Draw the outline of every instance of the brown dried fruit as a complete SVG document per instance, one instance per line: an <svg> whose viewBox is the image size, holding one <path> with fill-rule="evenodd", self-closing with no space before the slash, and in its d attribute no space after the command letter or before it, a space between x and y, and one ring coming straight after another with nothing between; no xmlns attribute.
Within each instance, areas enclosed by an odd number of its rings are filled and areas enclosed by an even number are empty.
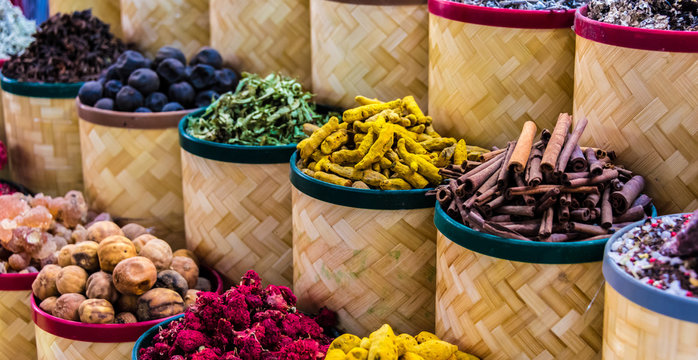
<svg viewBox="0 0 698 360"><path fill-rule="evenodd" d="M98 243L109 236L116 235L124 236L124 234L119 226L113 222L109 221L98 221L91 225L87 230L88 231L87 240L96 242Z"/></svg>
<svg viewBox="0 0 698 360"><path fill-rule="evenodd" d="M62 269L59 265L46 265L40 272L32 284L32 290L35 296L36 296L41 300L54 296L60 296L56 284L56 280Z"/></svg>
<svg viewBox="0 0 698 360"><path fill-rule="evenodd" d="M139 236L135 239L133 239L134 245L135 245L138 252L140 253L140 252L142 248L146 243L150 241L158 238L150 234L144 234Z"/></svg>
<svg viewBox="0 0 698 360"><path fill-rule="evenodd" d="M148 233L147 229L142 226L138 224L133 223L129 223L121 228L123 233L124 233L124 236L131 240L135 240L138 236Z"/></svg>
<svg viewBox="0 0 698 360"><path fill-rule="evenodd" d="M31 256L26 253L17 253L11 255L8 259L8 265L16 271L22 270L28 267L30 263Z"/></svg>
<svg viewBox="0 0 698 360"><path fill-rule="evenodd" d="M102 299L88 299L81 303L78 310L80 319L83 323L103 324L113 323L115 313L111 303L109 301Z"/></svg>
<svg viewBox="0 0 698 360"><path fill-rule="evenodd" d="M138 322L138 321L135 315L129 312L122 312L118 314L117 314L114 320L114 323L119 324L125 324L134 323Z"/></svg>
<svg viewBox="0 0 698 360"><path fill-rule="evenodd" d="M121 294L116 303L116 307L119 312L124 312L135 313L137 310L138 300L138 296L134 295L125 295Z"/></svg>
<svg viewBox="0 0 698 360"><path fill-rule="evenodd" d="M57 317L67 320L80 321L79 308L83 301L87 300L83 295L75 293L69 293L60 296L57 300L55 306L54 310L52 314Z"/></svg>
<svg viewBox="0 0 698 360"><path fill-rule="evenodd" d="M56 302L58 298L54 296L44 299L39 305L39 307L44 311L49 314L53 314L53 312L55 308Z"/></svg>
<svg viewBox="0 0 698 360"><path fill-rule="evenodd" d="M198 298L198 294L199 290L191 289L186 292L184 299L185 308L186 307L187 308L191 306L195 303Z"/></svg>
<svg viewBox="0 0 698 360"><path fill-rule="evenodd" d="M173 257L180 256L191 258L195 263L198 266L200 266L199 258L198 257L195 253L190 250L186 249L178 249L173 253Z"/></svg>
<svg viewBox="0 0 698 360"><path fill-rule="evenodd" d="M172 250L169 244L163 240L159 239L152 239L142 246L139 255L150 259L156 267L158 271L161 271L169 268L173 257Z"/></svg>
<svg viewBox="0 0 698 360"><path fill-rule="evenodd" d="M62 294L75 293L82 293L85 291L86 283L88 276L87 272L81 267L74 265L70 265L62 269L58 275L56 281L57 290Z"/></svg>
<svg viewBox="0 0 698 360"><path fill-rule="evenodd" d="M157 271L154 264L148 259L144 257L139 256L126 259L120 262L114 269L112 279L116 288L120 293L130 295L140 295L151 289L157 279Z"/></svg>
<svg viewBox="0 0 698 360"><path fill-rule="evenodd" d="M73 231L71 235L71 242L75 244L76 243L87 241L88 233L87 229L86 229L81 225L77 225L75 229Z"/></svg>
<svg viewBox="0 0 698 360"><path fill-rule="evenodd" d="M181 274L187 281L189 288L195 288L198 280L199 274L199 269L198 267L191 258L178 256L172 258L171 268Z"/></svg>
<svg viewBox="0 0 698 360"><path fill-rule="evenodd" d="M186 293L189 288L186 279L180 274L174 270L163 270L158 273L156 282L153 288L166 288L177 292L180 296L184 297Z"/></svg>
<svg viewBox="0 0 698 360"><path fill-rule="evenodd" d="M77 245L69 244L66 245L58 252L57 263L59 266L64 267L71 265L76 265L72 257L72 255L76 248Z"/></svg>
<svg viewBox="0 0 698 360"><path fill-rule="evenodd" d="M113 283L111 274L100 271L89 276L86 283L86 294L88 299L104 299L114 304L117 300L119 295Z"/></svg>
<svg viewBox="0 0 698 360"><path fill-rule="evenodd" d="M100 267L104 272L112 272L117 264L123 260L128 258L137 256L136 248L132 242L127 237L116 235L112 235L102 240L98 248L98 255Z"/></svg>
<svg viewBox="0 0 698 360"><path fill-rule="evenodd" d="M161 288L156 288L148 291L139 298L138 303L137 318L141 321L153 320L171 316L184 312L184 303L182 297L173 290Z"/></svg>
<svg viewBox="0 0 698 360"><path fill-rule="evenodd" d="M99 260L97 250L98 252L99 244L92 241L86 241L76 244L76 248L73 250L72 255L73 262L77 265L90 272L98 271L100 267L99 266Z"/></svg>

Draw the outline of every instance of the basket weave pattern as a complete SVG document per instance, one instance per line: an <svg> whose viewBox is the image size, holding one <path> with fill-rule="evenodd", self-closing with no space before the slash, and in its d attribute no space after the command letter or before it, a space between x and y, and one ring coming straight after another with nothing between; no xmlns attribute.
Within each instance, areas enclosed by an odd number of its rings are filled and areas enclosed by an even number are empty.
<svg viewBox="0 0 698 360"><path fill-rule="evenodd" d="M601 354L603 315L603 299L601 266L598 262L567 265L558 265L523 263L494 258L467 250L439 233L437 239L436 335L457 345L460 349L486 359L599 359Z"/></svg>
<svg viewBox="0 0 698 360"><path fill-rule="evenodd" d="M19 96L2 91L5 125L8 144L10 165L14 180L36 193L42 193L52 196L61 196L71 190L83 190L78 119L74 99L54 99Z"/></svg>
<svg viewBox="0 0 698 360"><path fill-rule="evenodd" d="M292 268L291 201L288 163L276 164L245 164L221 162L200 157L182 150L184 206L187 248L195 252L201 259L230 280L238 280L247 270L254 269L266 283L291 286L293 277Z"/></svg>
<svg viewBox="0 0 698 360"><path fill-rule="evenodd" d="M25 360L36 359L36 348L34 338L34 325L32 319L32 312L30 304L31 291L0 291L0 349L0 360Z"/></svg>
<svg viewBox="0 0 698 360"><path fill-rule="evenodd" d="M92 9L92 14L104 22L110 25L111 32L118 37L122 38L121 19L121 9L119 0L51 0L49 3L49 14L52 15L59 12L62 13L70 13L76 11L80 11L88 9Z"/></svg>
<svg viewBox="0 0 698 360"><path fill-rule="evenodd" d="M225 62L237 69L264 75L277 71L299 79L306 89L310 89L311 82L310 59L310 27L309 0L275 0L272 6L262 1L236 0L211 0L211 46L220 50Z"/></svg>
<svg viewBox="0 0 698 360"><path fill-rule="evenodd" d="M590 120L586 131L580 142L614 150L619 156L619 162L646 178L648 194L653 197L659 213L676 213L693 210L698 207L698 132L696 117L698 111L698 53L675 53L630 49L598 43L578 36L575 67L575 90L574 113L577 118L586 117Z"/></svg>
<svg viewBox="0 0 698 360"><path fill-rule="evenodd" d="M188 59L201 47L209 45L210 41L209 10L209 0L121 0L121 19L125 42L138 43L139 49L153 57L159 48L167 45L176 47L182 50Z"/></svg>
<svg viewBox="0 0 698 360"><path fill-rule="evenodd" d="M570 29L515 29L464 23L430 15L429 84L429 103L436 130L458 138L466 138L472 144L504 146L510 138L517 138L524 123L530 120L536 122L539 128L553 128L559 113L572 111L574 49L574 32Z"/></svg>
<svg viewBox="0 0 698 360"><path fill-rule="evenodd" d="M75 360L126 360L131 359L131 352L136 342L110 343L105 343L87 342L72 340L56 336L45 331L37 326L35 326L36 342L36 348L38 355L38 360L62 360L66 359Z"/></svg>
<svg viewBox="0 0 698 360"><path fill-rule="evenodd" d="M157 236L167 240L175 248L184 248L184 238L181 163L177 129L128 129L98 125L80 119L80 135L82 150L83 172L85 184L85 192L91 209L109 212L112 216L128 218L146 227L153 227Z"/></svg>
<svg viewBox="0 0 698 360"><path fill-rule="evenodd" d="M350 333L368 333L389 322L398 332L417 333L424 330L434 331L435 252L433 216L433 209L389 210L370 210L334 205L311 197L299 191L294 186L292 190L293 202L293 234L294 288L299 304L305 304L307 311L316 311L321 305L338 312L340 324Z"/></svg>
<svg viewBox="0 0 698 360"><path fill-rule="evenodd" d="M382 5L357 5L324 0L311 0L311 28L313 92L317 94L318 102L348 108L354 106L354 96L361 95L387 100L391 100L412 94L425 112L427 111L428 16L427 5L386 6Z"/></svg>

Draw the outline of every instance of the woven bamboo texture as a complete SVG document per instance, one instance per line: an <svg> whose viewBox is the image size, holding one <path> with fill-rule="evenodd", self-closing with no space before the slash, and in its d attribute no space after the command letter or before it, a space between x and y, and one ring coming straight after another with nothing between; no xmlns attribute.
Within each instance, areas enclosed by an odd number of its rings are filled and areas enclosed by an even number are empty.
<svg viewBox="0 0 698 360"><path fill-rule="evenodd" d="M437 239L436 335L457 345L460 349L486 360L499 359L600 359L601 353L603 314L603 278L600 262L565 265L523 263L494 258L467 250L439 233Z"/></svg>
<svg viewBox="0 0 698 360"><path fill-rule="evenodd" d="M0 90L0 141L2 141L7 147L7 141L6 137L4 120L3 115L3 110L1 97L2 95L2 90ZM0 179L10 179L10 176L9 165L5 165L5 167L1 170L0 171Z"/></svg>
<svg viewBox="0 0 698 360"><path fill-rule="evenodd" d="M435 253L433 209L387 210L372 210L347 207L328 203L311 197L299 191L294 186L292 190L293 204L293 233L294 291L305 311L316 311L320 306L325 306L337 312L343 328L349 333L368 334L387 322L397 331L416 334L420 331L434 331Z"/></svg>
<svg viewBox="0 0 698 360"><path fill-rule="evenodd" d="M309 90L311 85L310 50L310 25L309 0L276 0L272 2L241 0L211 0L210 6L211 26L211 46L220 50L225 62L235 68L264 75L278 71L296 78Z"/></svg>
<svg viewBox="0 0 698 360"><path fill-rule="evenodd" d="M183 215L181 161L177 129L132 129L102 126L83 120L79 121L85 191L91 209L108 212L113 216L128 218L146 227L153 227L157 236L168 241L175 248L184 248L184 219Z"/></svg>
<svg viewBox="0 0 698 360"><path fill-rule="evenodd" d="M59 12L62 13L70 13L76 11L81 11L87 9L92 9L92 14L104 22L110 25L111 32L118 37L122 38L121 21L121 15L120 0L51 0L49 3L49 14L52 15Z"/></svg>
<svg viewBox="0 0 698 360"><path fill-rule="evenodd" d="M429 105L436 129L449 136L467 138L469 143L487 146L492 144L503 146L509 140L518 136L525 121L533 121L541 128L552 129L559 113L572 111L574 48L574 32L570 29L514 29L457 22L431 14L430 20L429 79Z"/></svg>
<svg viewBox="0 0 698 360"><path fill-rule="evenodd" d="M407 5L397 6L375 5L359 5L323 0L311 0L311 27L313 92L317 95L318 102L347 108L355 106L354 97L360 95L387 100L391 100L412 94L425 112L427 108L428 64L428 16L427 5Z"/></svg>
<svg viewBox="0 0 698 360"><path fill-rule="evenodd" d="M121 0L121 13L122 29L125 41L136 43L141 50L153 57L161 46L174 46L182 50L188 59L197 52L200 47L209 45L210 41L209 8L209 0Z"/></svg>
<svg viewBox="0 0 698 360"><path fill-rule="evenodd" d="M597 43L578 36L575 65L575 90L574 113L576 118L586 117L590 120L581 142L615 150L622 164L645 177L649 195L653 197L659 213L676 213L698 209L698 129L698 81L698 53L676 53L629 49Z"/></svg>
<svg viewBox="0 0 698 360"><path fill-rule="evenodd" d="M31 291L0 291L0 349L0 360L25 360L36 359L36 347L34 339L34 325L32 319L32 312L30 302Z"/></svg>
<svg viewBox="0 0 698 360"><path fill-rule="evenodd" d="M25 186L34 192L54 196L61 196L72 189L82 191L83 187L78 119L74 99L57 99L26 97L2 92L4 117L10 165L14 181Z"/></svg>
<svg viewBox="0 0 698 360"><path fill-rule="evenodd" d="M672 318L652 311L638 305L619 294L614 288L606 283L605 289L603 355L604 360L640 360L661 359L684 360L695 359L698 354L698 324Z"/></svg>
<svg viewBox="0 0 698 360"><path fill-rule="evenodd" d="M250 269L257 271L265 282L290 287L293 279L292 266L291 203L289 173L289 163L273 164L245 164L221 162L200 157L182 150L183 191L187 248L195 252L201 259L230 280L237 281Z"/></svg>
<svg viewBox="0 0 698 360"><path fill-rule="evenodd" d="M74 360L126 360L131 359L131 352L136 342L110 343L102 343L78 341L56 336L49 333L37 326L34 326L36 337L36 347L38 360L63 360L67 359Z"/></svg>

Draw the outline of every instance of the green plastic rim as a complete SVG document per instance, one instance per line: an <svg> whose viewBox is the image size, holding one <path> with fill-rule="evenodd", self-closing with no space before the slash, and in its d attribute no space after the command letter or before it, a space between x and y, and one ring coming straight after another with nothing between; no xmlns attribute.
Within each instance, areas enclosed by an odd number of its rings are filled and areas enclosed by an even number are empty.
<svg viewBox="0 0 698 360"><path fill-rule="evenodd" d="M500 259L530 263L553 264L570 264L602 261L604 254L604 248L611 235L606 239L601 239L586 241L555 243L551 243L504 238L497 236L477 231L457 222L447 215L437 202L434 219L437 230L453 242L469 250ZM653 208L652 216L656 216L656 209Z"/></svg>
<svg viewBox="0 0 698 360"><path fill-rule="evenodd" d="M79 90L83 84L83 82L73 83L53 83L31 82L23 82L8 78L3 75L0 83L2 90L15 95L38 98L70 99L74 99L78 94Z"/></svg>

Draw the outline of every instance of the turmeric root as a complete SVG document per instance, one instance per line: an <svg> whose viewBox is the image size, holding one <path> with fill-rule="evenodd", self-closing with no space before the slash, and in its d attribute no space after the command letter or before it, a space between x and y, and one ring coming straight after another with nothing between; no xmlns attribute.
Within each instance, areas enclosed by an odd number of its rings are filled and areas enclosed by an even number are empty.
<svg viewBox="0 0 698 360"><path fill-rule="evenodd" d="M355 165L355 169L366 169L379 160L393 145L393 138L395 126L389 123L383 125L378 136L367 153L360 162Z"/></svg>
<svg viewBox="0 0 698 360"><path fill-rule="evenodd" d="M370 189L370 187L365 183L361 181L354 181L352 184L352 188L366 189Z"/></svg>
<svg viewBox="0 0 698 360"><path fill-rule="evenodd" d="M371 99L360 95L355 97L355 101L360 105L368 105L379 104L383 103L383 102L375 98Z"/></svg>
<svg viewBox="0 0 698 360"><path fill-rule="evenodd" d="M413 350L411 351L417 354L426 359L435 360L447 360L458 350L458 346L439 340L429 340L424 342L411 349Z"/></svg>
<svg viewBox="0 0 698 360"><path fill-rule="evenodd" d="M381 328L370 334L369 338L371 342L368 354L368 360L397 359L397 347L395 343L395 336L392 329L389 325L385 324Z"/></svg>
<svg viewBox="0 0 698 360"><path fill-rule="evenodd" d="M359 106L359 107L347 110L343 114L343 120L348 123L352 123L352 122L366 119L374 115L379 113L384 110L391 109L400 108L402 101L399 99L385 103L382 103L366 105Z"/></svg>
<svg viewBox="0 0 698 360"><path fill-rule="evenodd" d="M424 132L426 127L425 126L424 124L419 124L421 125L418 125L408 128L409 131L420 134Z"/></svg>
<svg viewBox="0 0 698 360"><path fill-rule="evenodd" d="M373 144L375 137L375 132L372 127L361 142L358 148L353 150L342 150L332 153L330 156L331 161L338 164L355 163L359 162L362 158L366 155Z"/></svg>
<svg viewBox="0 0 698 360"><path fill-rule="evenodd" d="M414 114L417 120L417 123L424 123L425 116L419 107L415 100L413 96L407 96L402 99L402 109L409 114Z"/></svg>
<svg viewBox="0 0 698 360"><path fill-rule="evenodd" d="M415 338L408 334L403 334L396 336L396 344L398 348L398 355L401 356L412 350L412 348L418 345L418 343Z"/></svg>
<svg viewBox="0 0 698 360"><path fill-rule="evenodd" d="M402 179L408 182L413 188L417 189L421 189L426 187L429 183L429 181L421 175L411 169L406 165L398 161L392 162L392 170Z"/></svg>
<svg viewBox="0 0 698 360"><path fill-rule="evenodd" d="M330 183L342 186L351 186L351 180L332 174L327 173L322 171L315 171L314 175L313 175L316 179Z"/></svg>
<svg viewBox="0 0 698 360"><path fill-rule="evenodd" d="M346 359L349 360L367 360L368 358L368 350L365 349L360 347L358 347L351 350L351 351L346 354Z"/></svg>
<svg viewBox="0 0 698 360"><path fill-rule="evenodd" d="M455 144L451 146L446 148L441 151L436 159L434 159L432 163L436 166L436 167L441 168L448 166L451 162L452 157L453 157L456 150L456 146Z"/></svg>
<svg viewBox="0 0 698 360"><path fill-rule="evenodd" d="M428 151L440 151L457 143L454 138L433 138L429 140L419 143Z"/></svg>
<svg viewBox="0 0 698 360"><path fill-rule="evenodd" d="M335 150L339 148L343 145L348 141L348 133L346 129L339 129L325 138L320 147L323 154L329 155Z"/></svg>
<svg viewBox="0 0 698 360"><path fill-rule="evenodd" d="M453 164L458 165L462 165L464 162L468 160L468 151L466 143L464 139L460 139L456 144L455 151L453 155Z"/></svg>
<svg viewBox="0 0 698 360"><path fill-rule="evenodd" d="M336 349L341 349L344 353L348 353L352 349L359 346L361 342L361 338L355 335L349 334L343 334L333 340L330 345L329 350Z"/></svg>
<svg viewBox="0 0 698 360"><path fill-rule="evenodd" d="M339 125L338 119L336 117L332 117L329 122L316 131L309 137L305 139L298 143L297 148L300 152L301 159L306 159L317 149L327 136L334 132L338 129Z"/></svg>
<svg viewBox="0 0 698 360"><path fill-rule="evenodd" d="M408 152L405 146L405 139L399 139L397 145L397 150L398 154L410 168L426 178L431 183L435 185L440 184L443 179L441 175L439 175L438 168L436 167L427 160L417 155Z"/></svg>
<svg viewBox="0 0 698 360"><path fill-rule="evenodd" d="M426 331L421 332L415 336L415 340L420 344L430 340L441 340L436 335L430 332Z"/></svg>
<svg viewBox="0 0 698 360"><path fill-rule="evenodd" d="M406 148L407 148L409 152L416 154L427 154L427 150L419 143L413 139L409 138L404 138L406 143Z"/></svg>
<svg viewBox="0 0 698 360"><path fill-rule="evenodd" d="M334 348L336 349L329 349L326 355L325 360L345 360L346 354L340 349Z"/></svg>

